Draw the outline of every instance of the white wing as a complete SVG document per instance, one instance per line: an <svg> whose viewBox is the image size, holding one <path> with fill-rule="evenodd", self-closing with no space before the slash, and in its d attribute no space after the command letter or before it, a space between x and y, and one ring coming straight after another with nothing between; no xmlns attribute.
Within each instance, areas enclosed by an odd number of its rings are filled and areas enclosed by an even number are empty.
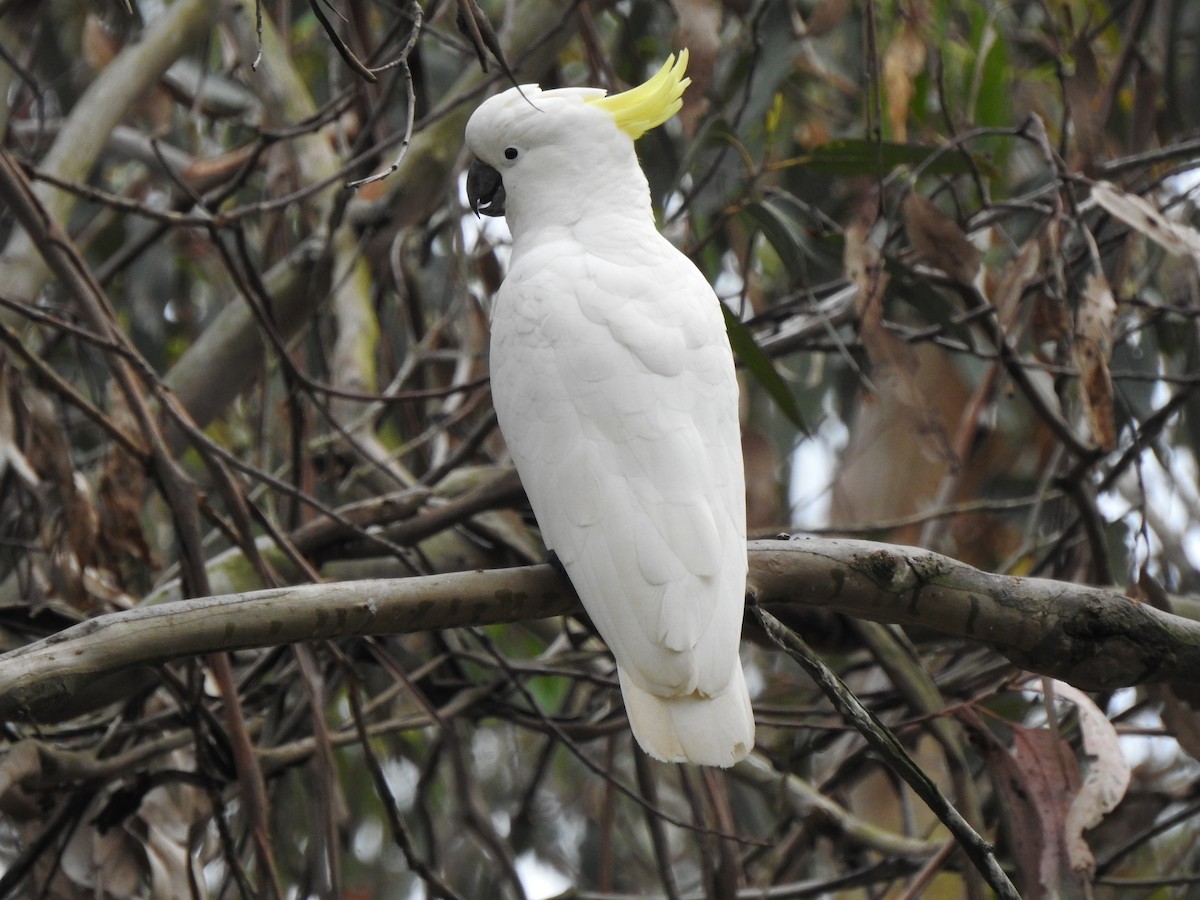
<svg viewBox="0 0 1200 900"><path fill-rule="evenodd" d="M656 232L642 233L636 245L620 228L606 230L613 253L591 241L589 253L574 239L540 237L517 258L497 297L492 340L492 388L498 419L548 546L556 552L627 679L651 694L666 697L721 694L740 670L737 659L746 571L744 489L735 374L718 302L703 275Z"/></svg>

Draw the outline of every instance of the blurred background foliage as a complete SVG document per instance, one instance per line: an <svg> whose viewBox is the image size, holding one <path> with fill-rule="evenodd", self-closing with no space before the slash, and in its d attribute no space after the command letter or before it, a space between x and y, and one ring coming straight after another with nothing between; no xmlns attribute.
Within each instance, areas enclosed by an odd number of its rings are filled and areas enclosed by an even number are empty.
<svg viewBox="0 0 1200 900"><path fill-rule="evenodd" d="M749 515L756 535L804 530L920 545L994 572L1112 585L1194 617L1200 537L1196 168L1200 150L1200 4L1183 0L960 2L956 0L520 0L172 1L0 1L0 132L5 136L0 240L0 639L7 650L91 616L144 603L308 581L460 571L540 561L543 552L494 426L487 389L488 304L507 262L504 224L476 222L464 209L462 126L481 99L510 81L621 88L644 80L671 51L690 48L692 84L680 117L638 144L664 229L706 272L724 301L742 370ZM653 764L633 750L608 657L583 623L568 619L261 650L166 665L101 705L47 724L4 723L0 771L0 896L619 897L988 896L942 827L763 635L745 643L761 749L729 773ZM997 851L1025 896L1187 896L1200 876L1197 715L1184 688L1150 687L1063 702L1020 688L1024 675L984 648L829 615L789 618L899 737ZM1088 782L1131 767L1129 790L1079 850L1069 821ZM226 724L231 689L245 730Z"/></svg>

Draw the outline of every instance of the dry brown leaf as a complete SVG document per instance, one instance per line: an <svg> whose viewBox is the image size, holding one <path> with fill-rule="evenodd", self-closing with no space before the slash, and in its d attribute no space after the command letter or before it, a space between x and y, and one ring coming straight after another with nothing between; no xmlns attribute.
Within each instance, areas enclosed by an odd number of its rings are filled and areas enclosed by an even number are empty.
<svg viewBox="0 0 1200 900"><path fill-rule="evenodd" d="M905 230L910 242L922 261L942 271L959 283L971 284L979 270L981 252L968 238L956 222L947 216L932 202L915 191L909 191L902 204L901 213Z"/></svg>
<svg viewBox="0 0 1200 900"><path fill-rule="evenodd" d="M142 511L147 491L148 475L143 465L123 447L114 443L105 456L98 481L97 506L103 527L99 537L101 551L100 564L114 575L113 581L119 586L121 565L131 557L141 562L156 565L143 531ZM114 422L127 434L138 435L138 425L127 403L119 391L109 390L108 407Z"/></svg>
<svg viewBox="0 0 1200 900"><path fill-rule="evenodd" d="M1167 86L1164 73L1159 65L1136 66L1133 75L1133 96L1127 107L1131 120L1126 133L1130 141L1127 152L1136 153L1148 150L1156 146L1159 139L1158 123L1162 114L1161 100L1166 96Z"/></svg>
<svg viewBox="0 0 1200 900"><path fill-rule="evenodd" d="M142 839L149 872L152 898L166 900L178 896L179 886L193 880L197 883L203 883L203 877L198 858L191 854L190 830L194 824L211 816L211 807L203 793L194 787L182 785L171 788L158 787L146 793L138 809L137 818L145 833Z"/></svg>
<svg viewBox="0 0 1200 900"><path fill-rule="evenodd" d="M1049 345L1061 345L1072 333L1071 321L1067 307L1059 295L1040 290L1035 296L1031 319L1031 326L1037 355L1044 361L1061 364L1061 359L1054 358L1058 354L1047 354L1045 348Z"/></svg>
<svg viewBox="0 0 1200 900"><path fill-rule="evenodd" d="M858 293L855 300L860 322L865 322L876 328L882 320L882 301L888 282L888 276L883 266L881 252L869 239L869 223L861 219L851 224L845 231L843 262L847 277L857 285Z"/></svg>
<svg viewBox="0 0 1200 900"><path fill-rule="evenodd" d="M970 732L994 785L1002 808L1017 881L1026 900L1039 900L1047 895L1042 888L1042 861L1046 845L1041 814L1036 799L1047 792L1036 794L1026 784L1037 773L1019 765L1015 755L1003 744L973 710L960 710L959 716ZM1041 756L1030 748L1026 753L1035 759ZM1023 730L1018 728L1014 738Z"/></svg>
<svg viewBox="0 0 1200 900"><path fill-rule="evenodd" d="M1077 762L1069 745L1045 728L1028 728L1011 722L1012 746L1006 748L976 713L960 711L960 717L971 732L994 784L1006 818L1006 835L1010 845L1018 883L1026 900L1047 900L1052 897L1073 896L1086 889L1086 883L1068 867L1063 835L1070 802L1078 791L1080 782Z"/></svg>
<svg viewBox="0 0 1200 900"><path fill-rule="evenodd" d="M1116 304L1106 279L1101 273L1093 273L1087 278L1077 315L1073 350L1076 367L1079 373L1083 408L1094 442L1107 452L1116 446L1116 428L1113 407L1113 392L1109 366L1112 350L1112 330L1116 313Z"/></svg>
<svg viewBox="0 0 1200 900"><path fill-rule="evenodd" d="M28 458L43 481L60 484L71 479L74 469L66 437L59 422L54 404L43 392L25 392L22 397L28 417L24 423L29 433L24 448Z"/></svg>
<svg viewBox="0 0 1200 900"><path fill-rule="evenodd" d="M1072 880L1063 838L1069 806L1079 787L1078 765L1069 745L1044 728L1031 729L1015 727L1013 733L1013 756L1018 768L1024 775L1020 788L1026 792L1037 813L1040 826L1041 843L1038 863L1037 884L1042 892L1034 896L1056 897L1061 895L1064 882Z"/></svg>
<svg viewBox="0 0 1200 900"><path fill-rule="evenodd" d="M0 480L10 470L29 488L36 487L40 480L33 467L18 445L18 435L17 418L12 404L17 395L10 390L8 365L0 365Z"/></svg>
<svg viewBox="0 0 1200 900"><path fill-rule="evenodd" d="M747 521L748 528L753 531L769 528L779 529L779 523L784 521L780 500L780 483L778 475L780 462L773 442L757 428L744 425L742 429L742 446L744 465L746 475Z"/></svg>
<svg viewBox="0 0 1200 900"><path fill-rule="evenodd" d="M1083 835L1084 831L1094 827L1121 802L1130 783L1131 769L1122 750L1117 732L1105 714L1085 693L1064 682L1055 682L1055 695L1074 704L1078 713L1084 753L1090 758L1087 771L1079 790L1071 803L1066 822L1064 835L1072 870L1090 875L1094 872L1094 858Z"/></svg>
<svg viewBox="0 0 1200 900"><path fill-rule="evenodd" d="M928 401L916 383L915 376L920 362L915 349L888 331L883 325L883 304L888 280L880 251L868 237L869 224L860 220L847 227L844 238L844 265L847 276L858 288L856 301L859 323L859 334L873 366L872 379L883 395L907 409L911 415L910 426L919 440L922 450L932 458L946 463L952 468L957 467L958 461L936 410Z"/></svg>
<svg viewBox="0 0 1200 900"><path fill-rule="evenodd" d="M143 532L141 515L146 489L147 478L143 467L121 447L115 445L105 459L99 482L99 510L104 527L100 537L105 563L115 570L127 556L144 562L152 562L152 554Z"/></svg>
<svg viewBox="0 0 1200 900"><path fill-rule="evenodd" d="M1044 288L1034 294L1030 323L1034 344L1034 352L1041 360L1055 364L1063 363L1060 355L1068 345L1073 329L1070 313L1064 299L1066 277L1062 257L1062 225L1059 217L1052 217L1046 224L1038 238L1039 252L1043 262L1042 269ZM1053 353L1046 352L1052 347Z"/></svg>
<svg viewBox="0 0 1200 900"><path fill-rule="evenodd" d="M121 50L121 42L101 17L90 11L85 18L81 38L81 55L84 61L92 71L99 72L111 62Z"/></svg>
<svg viewBox="0 0 1200 900"><path fill-rule="evenodd" d="M75 472L68 486L61 485L64 509L62 515L68 547L81 567L93 566L100 558L101 521L91 486L83 474Z"/></svg>
<svg viewBox="0 0 1200 900"><path fill-rule="evenodd" d="M181 178L194 190L199 193L207 192L237 175L253 158L258 149L257 144L248 144L216 156L195 160L180 173Z"/></svg>
<svg viewBox="0 0 1200 900"><path fill-rule="evenodd" d="M852 0L819 0L806 20L800 20L799 12L793 14L800 24L797 30L797 36L804 37L820 37L830 32L846 18L852 8Z"/></svg>
<svg viewBox="0 0 1200 900"><path fill-rule="evenodd" d="M879 369L887 369L898 364L901 369L914 370L917 364L912 348L907 346L893 347L895 340L883 327L883 305L889 278L883 264L880 249L870 240L868 222L859 219L845 230L843 263L846 275L858 288L855 300L860 335L873 364Z"/></svg>
<svg viewBox="0 0 1200 900"><path fill-rule="evenodd" d="M1161 704L1161 717L1170 734L1174 736L1181 749L1200 762L1200 686L1192 684L1173 683L1147 685L1146 690L1150 698ZM1174 605L1163 587L1152 575L1146 562L1139 569L1137 581L1128 594L1139 602L1145 602L1164 612L1175 614Z"/></svg>
<svg viewBox="0 0 1200 900"><path fill-rule="evenodd" d="M98 557L99 519L88 480L75 469L66 438L51 400L39 392L27 392L24 397L27 416L25 425L28 430L28 457L42 481L48 496L56 496L58 506L43 519L40 538L48 558L45 573L54 594L79 609L90 609L92 604L83 582L84 568L95 564Z"/></svg>
<svg viewBox="0 0 1200 900"><path fill-rule="evenodd" d="M1056 695L1074 704L1078 711L1085 753L1091 758L1083 779L1072 746L1047 728L1028 728L1011 722L1012 748L1007 750L974 712L959 713L972 734L995 784L1008 821L1008 834L1023 896L1029 900L1091 896L1092 873L1077 864L1082 859L1092 859L1081 832L1096 823L1121 800L1130 776L1112 725L1089 697L1071 686L1054 681ZM1034 678L1024 687L1041 693L1043 682Z"/></svg>
<svg viewBox="0 0 1200 900"><path fill-rule="evenodd" d="M996 279L990 279L986 288L987 294L997 311L997 319L1007 334L1018 317L1021 298L1028 287L1035 282L1038 276L1042 258L1040 241L1030 238L1022 247Z"/></svg>
<svg viewBox="0 0 1200 900"><path fill-rule="evenodd" d="M1172 685L1149 685L1148 689L1151 697L1159 701L1161 705L1161 716L1164 724L1169 732L1177 741L1181 749L1194 759L1200 762L1200 712L1184 698L1179 696Z"/></svg>
<svg viewBox="0 0 1200 900"><path fill-rule="evenodd" d="M142 849L136 841L120 827L110 828L102 834L97 828L89 825L74 829L62 855L61 872L76 885L102 897L137 897L141 892L145 862ZM91 823L107 798L107 794L100 794L84 815L84 821Z"/></svg>
<svg viewBox="0 0 1200 900"><path fill-rule="evenodd" d="M1066 78L1064 86L1065 97L1071 116L1078 156L1076 167L1085 172L1091 171L1103 151L1104 129L1106 113L1103 107L1104 97L1097 60L1091 48L1085 31L1078 36L1071 47L1071 52L1074 62L1074 71Z"/></svg>
<svg viewBox="0 0 1200 900"><path fill-rule="evenodd" d="M25 788L26 783L36 783L42 772L42 756L37 741L26 739L12 745L0 758L0 810L11 820L33 820L43 812L34 795Z"/></svg>
<svg viewBox="0 0 1200 900"><path fill-rule="evenodd" d="M915 93L914 81L924 69L926 61L926 50L924 41L920 36L915 18L911 16L904 20L902 28L886 49L883 60L883 75L887 100L887 115L894 139L898 142L907 141L907 122L909 106Z"/></svg>
<svg viewBox="0 0 1200 900"><path fill-rule="evenodd" d="M1098 205L1111 215L1142 234L1173 254L1192 257L1200 261L1200 232L1184 223L1171 221L1141 196L1124 191L1109 182L1099 181L1092 186L1091 195Z"/></svg>

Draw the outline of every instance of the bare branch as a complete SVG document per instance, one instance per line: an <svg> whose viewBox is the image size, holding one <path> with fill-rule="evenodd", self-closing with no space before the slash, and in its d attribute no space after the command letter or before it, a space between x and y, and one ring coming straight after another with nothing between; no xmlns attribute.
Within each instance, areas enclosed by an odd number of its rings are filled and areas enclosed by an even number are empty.
<svg viewBox="0 0 1200 900"><path fill-rule="evenodd" d="M832 610L877 621L917 625L993 647L1023 667L1089 689L1108 689L1151 681L1200 682L1200 625L1105 590L1056 581L992 575L926 550L863 541L806 538L792 541L755 541L750 546L750 591L759 604L770 607L795 605ZM0 657L0 718L58 718L79 692L124 671L211 652L360 635L380 635L519 621L581 612L573 590L554 567L542 566L432 576L309 585L188 600L102 616Z"/></svg>
<svg viewBox="0 0 1200 900"><path fill-rule="evenodd" d="M948 635L982 643L996 649L1022 668L1059 678L1084 689L1101 690L1153 681L1195 682L1200 679L1200 623L1163 612L1109 590L1047 579L1003 576L987 573L945 556L916 548L856 540L802 538L789 541L752 541L750 590L761 605L790 604L829 608L863 619L931 628Z"/></svg>

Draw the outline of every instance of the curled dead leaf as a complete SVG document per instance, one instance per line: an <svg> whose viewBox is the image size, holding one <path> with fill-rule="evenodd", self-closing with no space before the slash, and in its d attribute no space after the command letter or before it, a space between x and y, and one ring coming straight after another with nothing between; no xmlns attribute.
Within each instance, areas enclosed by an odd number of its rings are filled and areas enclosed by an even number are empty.
<svg viewBox="0 0 1200 900"><path fill-rule="evenodd" d="M859 220L848 227L845 232L843 261L846 274L857 286L856 306L859 319L859 334L872 364L872 379L883 396L905 408L910 414L909 424L922 449L931 459L942 461L954 469L960 463L951 445L940 416L916 382L919 359L915 348L890 332L883 323L883 304L888 280L880 249L870 240L868 222Z"/></svg>
<svg viewBox="0 0 1200 900"><path fill-rule="evenodd" d="M62 874L77 886L102 897L134 897L139 895L143 884L144 854L138 842L122 828L112 828L103 832L93 827L80 827L73 831L62 853ZM92 822L105 795L98 795L85 814L85 821Z"/></svg>
<svg viewBox="0 0 1200 900"><path fill-rule="evenodd" d="M1113 392L1109 363L1112 351L1112 331L1116 313L1116 304L1106 278L1100 273L1093 273L1087 279L1077 312L1073 353L1080 380L1081 396L1084 414L1095 443L1107 452L1116 446L1116 429L1113 405Z"/></svg>
<svg viewBox="0 0 1200 900"><path fill-rule="evenodd" d="M152 562L152 554L143 530L141 516L147 481L146 472L137 460L121 447L115 445L106 456L99 481L98 506L104 528L100 536L106 564L115 569L127 556L148 563Z"/></svg>
<svg viewBox="0 0 1200 900"><path fill-rule="evenodd" d="M1097 204L1111 215L1156 243L1171 253L1182 256L1190 256L1200 261L1200 232L1184 223L1172 221L1141 196L1124 191L1109 182L1101 181L1093 184L1091 195Z"/></svg>
<svg viewBox="0 0 1200 900"><path fill-rule="evenodd" d="M1072 870L1089 874L1094 870L1094 859L1082 832L1098 825L1121 801L1130 783L1131 768L1123 753L1116 730L1105 714L1085 693L1064 682L1055 682L1055 695L1074 704L1078 713L1084 753L1090 759L1080 789L1071 802L1066 821L1064 835Z"/></svg>
<svg viewBox="0 0 1200 900"><path fill-rule="evenodd" d="M1169 732L1174 735L1181 749L1194 759L1200 762L1200 711L1173 685L1150 685L1149 690L1150 696L1159 701L1161 705L1160 715Z"/></svg>
<svg viewBox="0 0 1200 900"><path fill-rule="evenodd" d="M888 276L884 269L880 250L870 239L868 222L860 219L851 224L846 230L845 235L843 263L847 277L859 288L855 301L860 321L866 319L873 325L882 319L882 300L888 281Z"/></svg>
<svg viewBox="0 0 1200 900"><path fill-rule="evenodd" d="M1045 728L1018 728L1013 731L1013 759L1023 776L1017 788L1026 791L1036 811L1040 841L1036 849L1037 857L1036 883L1042 893L1036 893L1027 889L1026 893L1046 897L1056 897L1071 889L1073 881L1077 880L1067 862L1063 836L1070 803L1079 789L1080 779L1077 761L1069 745Z"/></svg>
<svg viewBox="0 0 1200 900"><path fill-rule="evenodd" d="M802 20L798 11L793 13L794 20L797 24L795 29L797 37L808 37L813 38L820 37L830 32L843 21L853 8L852 0L819 0L806 20Z"/></svg>
<svg viewBox="0 0 1200 900"><path fill-rule="evenodd" d="M997 318L1007 334L1018 317L1023 293L1037 280L1042 259L1040 242L1035 239L1028 239L1021 247L1016 255L996 278L990 278L987 287L987 295L997 310Z"/></svg>
<svg viewBox="0 0 1200 900"><path fill-rule="evenodd" d="M982 253L969 239L956 222L947 216L931 201L914 191L909 191L902 204L901 213L905 231L914 249L922 261L942 271L959 283L971 284L979 270Z"/></svg>
<svg viewBox="0 0 1200 900"><path fill-rule="evenodd" d="M238 174L253 160L259 148L253 144L247 144L212 157L196 159L180 174L183 180L196 192L203 193L225 183Z"/></svg>
<svg viewBox="0 0 1200 900"><path fill-rule="evenodd" d="M6 365L0 365L0 479L11 470L29 488L36 487L40 481L38 475L18 444L19 438L18 418L13 404L17 401L17 394L10 389L10 368Z"/></svg>
<svg viewBox="0 0 1200 900"><path fill-rule="evenodd" d="M80 43L81 56L86 65L94 72L98 72L107 67L120 51L122 43L120 38L104 21L100 16L90 11L85 18Z"/></svg>
<svg viewBox="0 0 1200 900"><path fill-rule="evenodd" d="M1004 813L1006 838L1011 848L1017 882L1026 900L1047 900L1054 897L1086 896L1089 884L1069 867L1063 836L1069 807L1080 786L1078 762L1069 744L1046 728L1031 728L1010 722L1011 746L1006 746L974 710L962 710L959 716L982 755Z"/></svg>
<svg viewBox="0 0 1200 900"><path fill-rule="evenodd" d="M902 142L907 141L907 126L908 110L915 92L914 81L924 69L926 61L926 46L919 33L915 19L911 16L906 18L900 31L887 47L883 60L883 76L887 100L887 116L895 141Z"/></svg>
<svg viewBox="0 0 1200 900"><path fill-rule="evenodd" d="M25 821L35 819L43 811L37 801L35 794L27 789L27 784L35 784L42 772L43 764L40 743L28 739L12 744L0 758L0 810L11 820Z"/></svg>
<svg viewBox="0 0 1200 900"><path fill-rule="evenodd" d="M1059 356L1068 347L1073 328L1070 314L1064 299L1067 279L1061 253L1062 241L1062 219L1053 216L1045 225L1038 236L1039 254L1043 261L1042 274L1044 287L1034 294L1030 325L1034 340L1035 352L1042 360L1057 364L1063 361Z"/></svg>
<svg viewBox="0 0 1200 900"><path fill-rule="evenodd" d="M1102 154L1104 142L1104 127L1107 112L1104 108L1105 91L1101 81L1098 62L1089 42L1089 37L1086 30L1075 39L1070 50L1075 70L1065 79L1064 88L1065 98L1070 112L1077 152L1076 167L1085 172L1093 170L1097 160Z"/></svg>

